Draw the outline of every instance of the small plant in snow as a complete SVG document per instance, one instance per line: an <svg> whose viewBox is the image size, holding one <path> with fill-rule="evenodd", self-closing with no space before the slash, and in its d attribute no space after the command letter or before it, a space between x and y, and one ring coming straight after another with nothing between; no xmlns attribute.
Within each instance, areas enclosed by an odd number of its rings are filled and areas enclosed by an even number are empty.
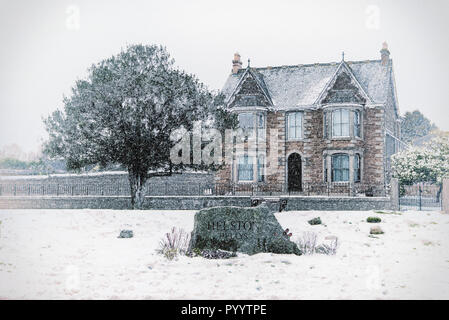
<svg viewBox="0 0 449 320"><path fill-rule="evenodd" d="M368 217L366 221L369 223L377 223L381 222L381 218L377 217Z"/></svg>
<svg viewBox="0 0 449 320"><path fill-rule="evenodd" d="M184 255L187 253L190 237L191 236L182 229L177 229L176 227L172 227L171 232L165 234L165 237L161 239L160 243L160 247L158 250L159 253L164 255L167 259L172 260L179 255Z"/></svg>
<svg viewBox="0 0 449 320"><path fill-rule="evenodd" d="M302 238L297 241L298 248L306 255L311 255L316 253L321 254L331 255L335 255L338 247L338 237L332 237L330 243L324 243L317 246L317 234L314 232L304 232Z"/></svg>
<svg viewBox="0 0 449 320"><path fill-rule="evenodd" d="M336 236L335 238L331 240L329 244L325 244L319 245L316 249L316 253L324 254L329 255L335 255L338 247L338 239Z"/></svg>
<svg viewBox="0 0 449 320"><path fill-rule="evenodd" d="M315 217L317 218L314 218L308 221L309 224L312 225L317 225L322 224L320 217Z"/></svg>
<svg viewBox="0 0 449 320"><path fill-rule="evenodd" d="M304 232L303 235L302 239L299 239L297 243L298 247L304 255L309 255L314 253L316 249L317 234L314 232Z"/></svg>

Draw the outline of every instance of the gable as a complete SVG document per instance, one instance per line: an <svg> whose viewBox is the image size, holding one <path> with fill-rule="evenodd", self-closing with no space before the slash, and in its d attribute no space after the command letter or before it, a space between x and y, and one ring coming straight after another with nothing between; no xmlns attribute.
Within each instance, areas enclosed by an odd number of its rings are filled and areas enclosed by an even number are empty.
<svg viewBox="0 0 449 320"><path fill-rule="evenodd" d="M351 103L364 104L366 103L366 99L358 86L354 82L350 75L346 72L342 72L337 76L335 81L333 85L328 89L327 93L321 101L321 102L326 104L331 103Z"/></svg>
<svg viewBox="0 0 449 320"><path fill-rule="evenodd" d="M262 79L258 79L256 74L250 71L244 73L244 75L230 98L229 102L229 106L232 107L236 106L240 107L251 106L268 106L272 105L271 100L269 97L268 92L266 92L266 87Z"/></svg>

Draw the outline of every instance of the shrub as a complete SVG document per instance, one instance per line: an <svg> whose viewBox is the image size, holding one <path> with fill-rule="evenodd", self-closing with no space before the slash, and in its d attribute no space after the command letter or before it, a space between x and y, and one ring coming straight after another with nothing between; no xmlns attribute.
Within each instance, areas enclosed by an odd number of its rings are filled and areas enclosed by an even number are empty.
<svg viewBox="0 0 449 320"><path fill-rule="evenodd" d="M317 234L314 232L304 232L303 235L302 239L299 239L297 243L298 247L301 251L304 254L309 255L314 253L316 248Z"/></svg>
<svg viewBox="0 0 449 320"><path fill-rule="evenodd" d="M160 243L160 247L158 250L159 253L164 255L167 259L172 260L181 254L184 255L187 253L188 245L189 245L190 235L182 229L177 229L174 226L169 233L166 233L165 237L161 239Z"/></svg>
<svg viewBox="0 0 449 320"><path fill-rule="evenodd" d="M338 239L336 236L335 239L331 240L329 244L323 244L317 247L316 249L316 253L324 254L329 255L335 255L338 247Z"/></svg>
<svg viewBox="0 0 449 320"><path fill-rule="evenodd" d="M368 217L366 221L369 223L377 223L381 222L381 218L377 217Z"/></svg>
<svg viewBox="0 0 449 320"><path fill-rule="evenodd" d="M317 234L314 232L304 232L302 238L297 241L298 248L301 250L303 254L310 255L317 253L320 254L335 255L338 247L338 237L332 237L330 243L324 243L317 246Z"/></svg>
<svg viewBox="0 0 449 320"><path fill-rule="evenodd" d="M322 224L320 217L315 217L317 218L314 218L308 221L309 224L312 225L317 225Z"/></svg>

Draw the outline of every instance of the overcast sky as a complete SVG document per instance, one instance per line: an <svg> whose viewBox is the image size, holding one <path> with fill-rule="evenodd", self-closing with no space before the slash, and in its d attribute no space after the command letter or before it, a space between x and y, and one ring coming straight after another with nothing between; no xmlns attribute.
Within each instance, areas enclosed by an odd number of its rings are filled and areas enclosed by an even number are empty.
<svg viewBox="0 0 449 320"><path fill-rule="evenodd" d="M100 1L62 0L46 1L0 0L0 146L16 143L26 151L35 151L46 133L41 118L62 107L62 95L68 95L75 80L86 76L86 70L91 64L118 52L128 44L140 43L165 45L180 67L196 75L212 89L220 89L229 75L234 51L240 52L245 67L249 56L253 67L340 61L343 50L346 60L380 59L380 51L383 40L388 42L394 66L401 114L418 108L442 129L449 130L449 107L448 102L449 76L449 1L381 1L377 0L329 1L282 1L210 1L169 0L161 1Z"/></svg>

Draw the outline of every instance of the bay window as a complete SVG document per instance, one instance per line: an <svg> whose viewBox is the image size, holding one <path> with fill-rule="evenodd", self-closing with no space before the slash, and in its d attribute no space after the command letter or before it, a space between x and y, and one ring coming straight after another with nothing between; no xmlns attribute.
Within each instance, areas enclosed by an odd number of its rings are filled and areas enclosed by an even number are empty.
<svg viewBox="0 0 449 320"><path fill-rule="evenodd" d="M360 138L361 136L361 128L360 124L361 122L360 115L360 111L356 110L355 109L353 117L354 123L354 137L356 137Z"/></svg>
<svg viewBox="0 0 449 320"><path fill-rule="evenodd" d="M349 110L345 109L337 109L332 112L332 136L335 137L349 137L350 135L350 114Z"/></svg>
<svg viewBox="0 0 449 320"><path fill-rule="evenodd" d="M345 154L334 154L331 159L332 159L331 163L332 167L332 182L348 182L349 180L349 155Z"/></svg>
<svg viewBox="0 0 449 320"><path fill-rule="evenodd" d="M253 158L254 157L245 155L246 156L240 156L238 159L238 165L237 169L238 173L238 181L253 181Z"/></svg>
<svg viewBox="0 0 449 320"><path fill-rule="evenodd" d="M265 180L265 158L263 155L259 155L261 156L258 156L257 170L258 174L258 182L264 182Z"/></svg>
<svg viewBox="0 0 449 320"><path fill-rule="evenodd" d="M361 180L361 159L359 154L355 154L354 157L354 182L360 182Z"/></svg>
<svg viewBox="0 0 449 320"><path fill-rule="evenodd" d="M238 116L239 124L240 128L242 128L246 133L252 131L254 128L254 114L250 113L240 113Z"/></svg>

